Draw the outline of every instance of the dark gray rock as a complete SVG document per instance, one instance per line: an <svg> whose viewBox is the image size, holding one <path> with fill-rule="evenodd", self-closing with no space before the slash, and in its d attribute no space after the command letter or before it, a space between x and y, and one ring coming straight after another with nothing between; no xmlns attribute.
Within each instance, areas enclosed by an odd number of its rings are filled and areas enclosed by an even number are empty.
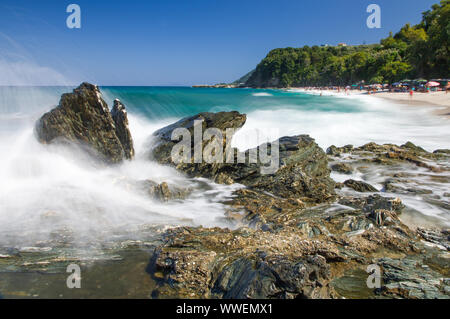
<svg viewBox="0 0 450 319"><path fill-rule="evenodd" d="M417 230L418 234L425 240L429 242L440 246L444 248L449 251L450 251L450 231L445 229L427 229L418 227Z"/></svg>
<svg viewBox="0 0 450 319"><path fill-rule="evenodd" d="M334 197L334 182L329 176L330 172L326 155L313 139L305 135L289 137L283 137L279 139L279 162L275 163L278 168L274 173L264 174L263 169L268 164L262 164L258 155L255 162L249 161L251 154L259 154L260 148L265 146L270 154L273 143L261 145L255 149L245 151L245 162L238 163L238 154L236 149L233 150L234 157L231 163L226 163L226 145L232 141L226 141L225 130L229 128L238 129L244 125L246 116L237 112L222 112L218 113L201 113L195 116L186 118L153 133L157 138L156 145L152 151L152 155L159 163L171 165L193 177L205 177L224 184L240 183L255 189L269 192L282 197L297 197L315 202L324 202ZM172 149L177 142L171 140L172 132L179 127L187 128L191 133L191 154L194 154L193 128L194 120L203 120L203 131L209 128L217 128L223 132L224 141L219 141L223 147L224 158L223 163L194 163L192 158L191 163L174 163L171 156ZM204 150L212 140L203 143Z"/></svg>
<svg viewBox="0 0 450 319"><path fill-rule="evenodd" d="M401 214L405 206L403 204L400 199L393 198L389 197L385 197L375 194L367 197L361 198L354 198L348 197L339 199L339 203L343 205L349 206L356 209L360 209L367 213L373 212L379 209L384 210L392 211L398 214Z"/></svg>
<svg viewBox="0 0 450 319"><path fill-rule="evenodd" d="M132 158L134 153L132 146L132 142L131 135L128 129L126 113L123 106L116 113L116 122L112 118L111 114L105 101L102 99L100 91L97 86L87 83L83 83L71 93L63 94L58 106L41 117L36 124L36 133L38 138L41 143L73 143L83 147L91 154L108 163L119 163L125 158ZM116 130L116 124L120 128L120 132ZM121 138L126 144L122 144Z"/></svg>
<svg viewBox="0 0 450 319"><path fill-rule="evenodd" d="M426 153L428 152L421 147L416 145L409 141L408 142L400 146L403 148L409 149L410 150L414 153Z"/></svg>
<svg viewBox="0 0 450 319"><path fill-rule="evenodd" d="M450 149L439 149L437 150L436 150L432 153L436 154L440 154L438 153L445 154L450 154Z"/></svg>
<svg viewBox="0 0 450 319"><path fill-rule="evenodd" d="M352 151L354 147L352 146L354 145L346 145L342 147L336 147L335 145L331 145L333 146L328 147L326 151L327 155L329 155L339 157L343 153L348 153Z"/></svg>
<svg viewBox="0 0 450 319"><path fill-rule="evenodd" d="M356 181L352 179L351 179L344 181L344 185L348 187L353 189L358 192L378 192L378 190L374 187L367 183L360 181Z"/></svg>
<svg viewBox="0 0 450 319"><path fill-rule="evenodd" d="M307 256L297 261L292 261L282 256L277 256L268 260L262 255L260 260L255 261L247 258L241 258L236 260L231 264L223 268L214 285L212 293L226 299L265 299L272 298L289 299L300 298L305 299L330 298L328 283L330 278L330 270L324 257L319 255L311 256Z"/></svg>
<svg viewBox="0 0 450 319"><path fill-rule="evenodd" d="M428 266L417 260L407 258L399 259L383 258L377 261L382 268L382 273L383 285L380 291L383 295L398 298L421 299L449 299L449 282L439 273L433 270Z"/></svg>
<svg viewBox="0 0 450 319"><path fill-rule="evenodd" d="M349 174L348 175L352 174L353 170L352 166L348 164L344 163L338 163L331 165L331 169L334 171L345 174Z"/></svg>
<svg viewBox="0 0 450 319"><path fill-rule="evenodd" d="M143 182L146 190L150 196L163 202L168 202L169 200L184 199L193 191L188 188L181 188L173 186L169 186L165 181L159 184L150 180L148 180Z"/></svg>

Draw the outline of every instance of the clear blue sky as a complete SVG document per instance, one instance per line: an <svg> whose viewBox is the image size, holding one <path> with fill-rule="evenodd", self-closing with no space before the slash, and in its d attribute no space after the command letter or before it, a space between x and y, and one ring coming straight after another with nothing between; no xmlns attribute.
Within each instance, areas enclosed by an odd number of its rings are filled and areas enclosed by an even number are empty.
<svg viewBox="0 0 450 319"><path fill-rule="evenodd" d="M252 69L271 49L279 47L345 43L351 44L376 43L391 31L395 32L406 23L416 24L420 21L422 12L428 9L439 0L307 0L238 1L190 0L153 1L149 0L104 1L98 0L38 0L0 0L0 69L13 62L26 79L26 72L18 66L32 64L43 70L51 70L74 83L86 80L102 85L185 85L233 81ZM66 28L66 6L71 3L79 4L82 11L82 28L77 30ZM373 2L381 6L382 29L367 29L366 24L366 7Z"/></svg>

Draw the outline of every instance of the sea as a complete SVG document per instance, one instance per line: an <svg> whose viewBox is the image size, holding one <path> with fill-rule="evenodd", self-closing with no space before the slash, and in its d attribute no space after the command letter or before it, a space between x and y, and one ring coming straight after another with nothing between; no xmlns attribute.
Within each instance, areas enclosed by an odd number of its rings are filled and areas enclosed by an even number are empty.
<svg viewBox="0 0 450 319"><path fill-rule="evenodd" d="M92 161L75 149L56 145L42 145L37 141L34 131L35 122L44 113L58 105L61 94L71 92L74 87L18 87L2 86L0 90L0 245L21 246L31 245L62 232L70 232L75 243L101 243L115 237L137 239L141 231L148 225L170 226L179 225L228 227L224 214L226 207L223 203L240 185L218 185L204 179L190 179L174 169L154 162L149 155L153 139L153 132L184 117L203 112L236 111L247 114L247 123L234 137L233 144L241 150L256 146L262 141L273 140L283 136L309 134L325 151L330 145L343 146L349 144L360 146L369 142L402 144L409 141L427 150L450 149L450 123L447 119L431 114L430 107L402 106L372 96L354 95L329 95L291 90L166 87L100 87L103 97L111 108L114 99L119 98L127 107L130 129L135 142L136 159L116 166L103 167ZM195 191L185 200L161 203L129 186L131 182L144 180L163 181L175 186L190 187ZM422 214L434 217L441 226L450 226L450 212L445 207L421 204L420 197L405 198L405 203L412 206ZM442 194L447 186L438 185L435 192ZM258 140L246 138L257 131ZM374 175L373 184L379 182Z"/></svg>

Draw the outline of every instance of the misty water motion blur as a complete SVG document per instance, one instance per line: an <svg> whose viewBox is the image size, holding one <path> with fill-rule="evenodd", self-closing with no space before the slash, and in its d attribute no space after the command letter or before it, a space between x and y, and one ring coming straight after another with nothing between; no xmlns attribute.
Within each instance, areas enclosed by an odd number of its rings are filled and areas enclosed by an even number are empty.
<svg viewBox="0 0 450 319"><path fill-rule="evenodd" d="M74 244L88 241L100 243L119 233L129 238L139 238L139 229L144 225L196 225L230 227L223 219L225 209L221 201L230 196L232 191L240 185L225 186L206 181L188 179L172 169L148 160L147 153L150 149L151 135L154 131L182 117L204 111L237 110L248 114L247 122L234 138L233 145L243 150L257 145L245 137L256 130L262 135L278 130L280 135L310 134L324 150L332 144L339 145L349 144L360 145L370 142L401 144L411 140L431 151L437 148L449 148L448 126L445 121L419 110L409 113L396 106L362 97L321 97L309 94L269 90L259 91L248 89L202 89L166 87L102 87L102 92L110 107L114 98L118 98L127 106L131 130L136 146L136 160L113 167L100 167L74 148L52 145L42 145L37 142L33 131L35 122L44 112L58 104L60 94L71 91L72 87L1 87L0 92L0 150L0 189L0 240L7 245L30 244L62 231L70 231ZM188 199L169 203L161 203L130 187L131 182L148 179L196 189ZM438 217L446 224L450 219L444 209L422 203L412 197L404 199L426 214ZM281 136L265 136L269 141ZM377 186L379 181L375 173L373 181Z"/></svg>
<svg viewBox="0 0 450 319"><path fill-rule="evenodd" d="M0 240L3 245L29 245L63 231L71 234L75 245L85 242L100 243L104 240L110 240L113 234L125 234L130 238L139 238L139 227L146 225L198 225L211 226L215 225L228 226L222 219L224 210L220 201L227 197L236 186L231 187L215 185L207 181L189 180L170 168L163 167L146 159L145 147L152 132L164 125L164 121L153 122L130 115L132 133L135 138L137 157L134 161L128 161L117 167L102 167L74 147L55 145L43 145L38 142L34 133L35 122L43 113L56 105L61 93L71 91L69 87L1 87L0 146L1 146L0 175L2 182L0 186ZM162 203L151 198L145 192L136 190L131 185L137 181L143 181L148 179L160 183L166 180L171 185L202 189L182 202Z"/></svg>

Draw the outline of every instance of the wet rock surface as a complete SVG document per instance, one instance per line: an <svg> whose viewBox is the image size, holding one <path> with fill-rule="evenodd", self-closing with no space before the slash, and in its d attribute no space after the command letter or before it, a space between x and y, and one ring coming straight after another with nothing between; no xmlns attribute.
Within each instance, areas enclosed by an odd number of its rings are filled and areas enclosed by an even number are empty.
<svg viewBox="0 0 450 319"><path fill-rule="evenodd" d="M356 181L352 179L351 179L344 181L344 185L348 187L353 189L358 192L378 192L378 190L374 187L367 183L360 181Z"/></svg>
<svg viewBox="0 0 450 319"><path fill-rule="evenodd" d="M405 259L380 258L378 261L382 268L384 286L379 290L382 295L398 298L419 299L450 299L450 278L445 278L438 272L432 269L427 265L414 259L405 258Z"/></svg>
<svg viewBox="0 0 450 319"><path fill-rule="evenodd" d="M430 229L418 228L417 231L420 236L426 241L434 244L438 247L444 250L450 251L450 230L448 229Z"/></svg>
<svg viewBox="0 0 450 319"><path fill-rule="evenodd" d="M349 165L345 163L336 163L338 164L333 164L331 167L332 170L335 171L346 174L350 174L353 172L353 168Z"/></svg>
<svg viewBox="0 0 450 319"><path fill-rule="evenodd" d="M125 108L119 101L115 102L112 116L105 101L102 99L100 91L97 86L87 83L83 83L71 93L63 94L59 104L56 108L45 114L39 119L36 125L36 133L40 142L45 143L73 143L80 146L90 154L108 163L118 163L125 159L131 159L134 155L133 142L128 127L128 121Z"/></svg>
<svg viewBox="0 0 450 319"><path fill-rule="evenodd" d="M370 298L448 298L448 270L450 265L448 255L448 231L408 227L400 219L406 207L400 198L388 195L366 182L346 179L339 188L348 187L352 192L339 190L336 202L318 204L292 191L290 196L280 196L270 188L249 187L234 192L235 198L225 203L231 208L227 215L230 221L241 227L236 230L193 228L175 229L167 234L165 243L160 246L152 262L154 272L159 279L158 286L154 292L154 296L202 298L352 298L364 296ZM342 148L332 147L327 150L333 171L347 175L358 171L369 175L371 169L379 165L392 167L392 174L386 178L408 179L415 176L397 169L403 165L412 166L430 172L433 179L447 182L444 172L447 168L448 157L442 152L430 153L410 143L400 146L370 143L358 148L348 145ZM366 267L374 264L381 267L383 283L381 289L369 289L366 285L367 276ZM357 283L342 278L353 278L355 273L359 275ZM170 254L170 268L163 263ZM365 196L364 192L372 192L377 194ZM429 195L422 190L421 195Z"/></svg>
<svg viewBox="0 0 450 319"><path fill-rule="evenodd" d="M167 202L171 200L184 199L189 196L193 189L186 188L182 188L170 185L166 182L158 183L148 180L141 183L141 186L144 186L146 190L151 197L159 200L163 202Z"/></svg>
<svg viewBox="0 0 450 319"><path fill-rule="evenodd" d="M313 139L306 135L279 138L279 158L276 164L277 170L272 173L265 173L263 168L267 165L261 163L259 156L253 163L250 159L253 154L258 154L262 146L269 150L273 144L264 144L255 149L244 151L245 162L239 163L237 150L233 148L232 164L227 163L226 151L232 136L228 135L228 140L218 141L223 151L223 157L220 163L194 163L194 157L190 163L174 163L171 153L177 142L171 140L172 132L178 128L187 128L191 133L191 150L192 158L196 147L200 146L203 151L215 140L209 140L198 146L194 146L194 121L203 119L202 130L216 128L222 131L225 138L227 129L238 129L244 125L246 116L237 112L221 112L219 113L201 113L195 116L183 119L178 122L159 130L154 133L157 139L156 145L152 151L153 156L159 163L172 165L191 176L209 178L217 182L226 184L239 183L258 190L266 191L285 198L294 197L307 201L320 202L328 201L334 197L334 182L329 176L330 172L326 155Z"/></svg>
<svg viewBox="0 0 450 319"><path fill-rule="evenodd" d="M203 129L215 127L223 131L227 128L240 128L245 122L245 115L234 112L198 114L155 132L156 142L151 156L160 163L171 165L190 176L208 178L220 183L240 183L247 187L235 190L231 199L223 200L227 208L224 218L229 224L229 228L179 227L148 231L152 234L158 232L158 238L147 242L120 241L101 247L109 253L99 255L110 260L122 260L122 250L132 247L146 248L149 258L146 281L147 295L156 298L392 298L450 298L449 275L450 264L448 228L437 229L428 227L409 227L402 221L406 211L411 210L401 196L421 196L421 200L443 210L448 209L449 155L446 151L429 152L409 142L401 146L370 143L363 146L329 147L326 155L308 135L280 138L280 168L275 174L260 174L261 163L222 164L218 163L173 163L171 157L171 151L176 142L171 140L172 131L182 126L193 132L194 119L203 119ZM42 242L26 247L0 247L0 272L64 271L63 266L81 256L68 253L63 249L71 246L71 234L60 234L53 239L61 247L55 250L55 242ZM141 189L161 201L182 200L192 191L168 184L145 180L138 183ZM380 288L367 288L366 281L368 275L366 268L370 265L379 265L382 282ZM335 192L335 182L330 179L330 165L334 174L344 174L344 179ZM116 101L111 122L124 116L120 103ZM125 157L123 134L115 133ZM349 178L349 174L358 174L363 181ZM433 183L433 191L427 192L429 183Z"/></svg>
<svg viewBox="0 0 450 319"><path fill-rule="evenodd" d="M229 131L227 136L227 129L237 130L245 124L247 115L234 111L232 112L225 112L211 113L207 112L184 118L175 123L160 129L152 134L157 138L156 144L152 150L152 154L157 161L163 164L170 164L175 165L172 159L172 148L178 143L180 139L171 140L175 130L181 128L187 129L191 136L191 151L192 163L194 163L195 148L194 141L194 126L196 121L201 122L200 128L202 133L209 128L216 128L222 133L223 141L217 141L224 147L231 142L230 138L235 134ZM189 168L199 170L204 166L206 171L210 170L214 171L215 165L207 163L195 163L200 165L190 165L190 163L182 163L187 166L181 166L178 168L184 171L189 171ZM209 140L198 146L203 156L203 149L216 140ZM198 137L202 140L203 136Z"/></svg>
<svg viewBox="0 0 450 319"><path fill-rule="evenodd" d="M328 284L331 278L326 258L334 259L339 254L333 246L315 241L305 241L293 233L274 234L269 232L261 233L252 229L244 228L234 231L224 229L181 228L168 232L165 245L159 248L151 263L155 278L159 278L159 286L154 292L155 296L170 296L194 298L285 298L306 297L313 298L328 297L333 293Z"/></svg>
<svg viewBox="0 0 450 319"><path fill-rule="evenodd" d="M153 296L200 298L331 298L350 297L338 294L331 282L351 271L373 264L383 265L378 256L392 256L395 261L402 260L406 255L417 259L420 266L425 269L434 265L440 269L431 271L428 278L442 278L449 266L448 260L441 256L442 250L421 241L421 232L410 229L398 219L404 207L400 200L374 195L362 198L343 198L339 204L329 204L307 207L304 203L281 199L253 190L243 189L236 192L236 198L228 203L232 208L246 211L239 222L251 226L235 230L195 228L187 227L171 230L166 235L164 243L157 250L151 262L154 276L159 280ZM388 285L385 292L373 290L373 297L413 298L413 296L397 293ZM415 278L409 267L398 271L408 278ZM363 279L361 290L368 290ZM435 293L436 297L440 298L446 295Z"/></svg>
<svg viewBox="0 0 450 319"><path fill-rule="evenodd" d="M440 219L447 220L446 226L448 226L448 214L450 203L446 195L450 186L450 155L444 151L440 150L429 152L410 142L408 142L400 146L391 144L380 145L375 143L369 143L359 147L347 146L341 147L331 146L328 151L330 166L344 164L352 169L352 182L348 182L348 175L342 172L333 171L332 177L343 183L337 183L339 195L356 195L349 187L358 192L364 191L379 192L399 197L407 203L409 212L417 216L421 215L421 209L428 210L432 207L433 212L432 216L422 218L421 222L437 224ZM416 223L420 223L415 216Z"/></svg>

